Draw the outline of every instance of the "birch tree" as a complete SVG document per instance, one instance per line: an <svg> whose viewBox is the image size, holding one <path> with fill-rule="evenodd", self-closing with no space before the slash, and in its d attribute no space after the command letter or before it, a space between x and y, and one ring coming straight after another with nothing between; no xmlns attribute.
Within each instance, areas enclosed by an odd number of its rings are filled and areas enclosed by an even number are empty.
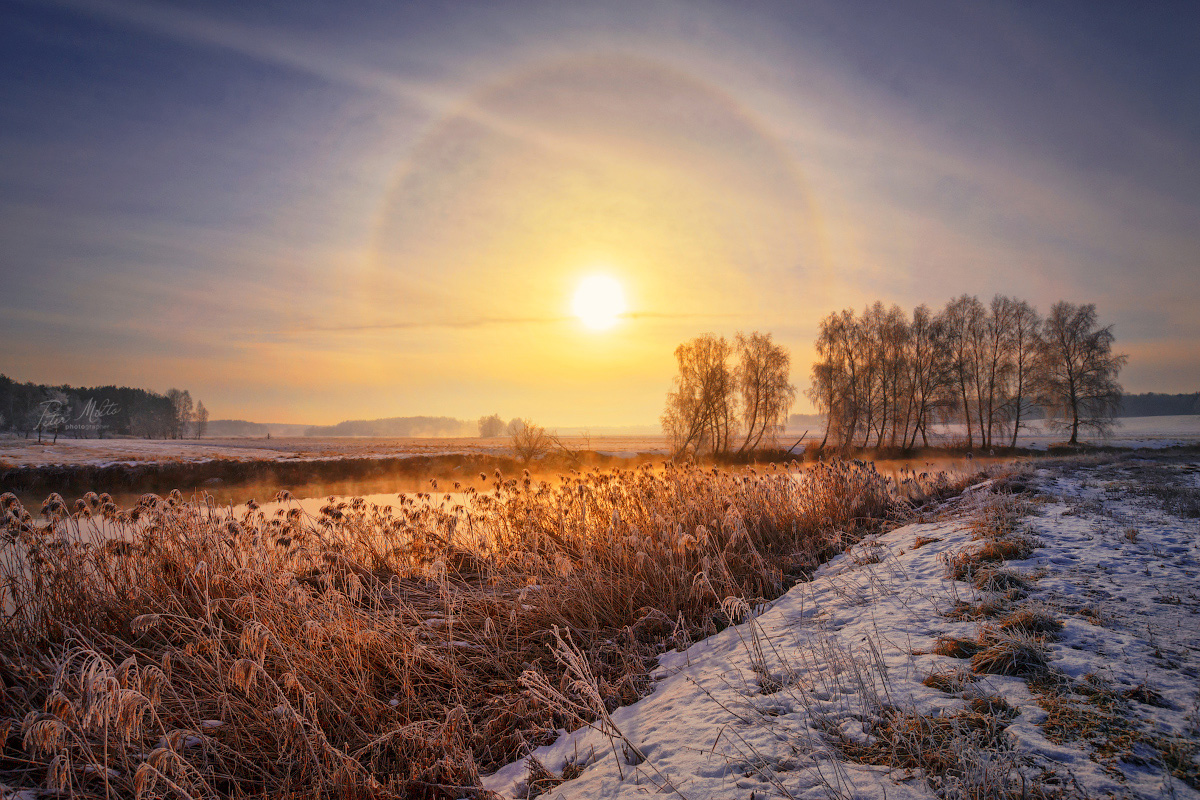
<svg viewBox="0 0 1200 800"><path fill-rule="evenodd" d="M1069 444L1078 444L1079 428L1088 428L1104 436L1111 428L1114 415L1119 406L1122 390L1117 377L1128 356L1112 354L1113 337L1112 326L1098 327L1095 304L1075 305L1061 300L1053 306L1042 327L1041 365L1040 376L1041 400L1046 407L1051 425L1056 429L1070 432Z"/></svg>

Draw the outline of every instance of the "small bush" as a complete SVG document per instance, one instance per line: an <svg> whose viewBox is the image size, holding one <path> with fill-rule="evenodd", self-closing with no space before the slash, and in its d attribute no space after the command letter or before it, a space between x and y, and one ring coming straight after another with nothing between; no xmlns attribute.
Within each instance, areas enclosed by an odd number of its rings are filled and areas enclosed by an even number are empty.
<svg viewBox="0 0 1200 800"><path fill-rule="evenodd" d="M944 614L947 618L958 621L976 620L995 617L1004 613L1008 606L1004 600L993 596L974 603L961 600L956 600L952 608Z"/></svg>
<svg viewBox="0 0 1200 800"><path fill-rule="evenodd" d="M1004 698L994 695L972 697L967 700L968 706L975 713L997 717L1007 720L1011 720L1020 714L1019 710L1011 706Z"/></svg>
<svg viewBox="0 0 1200 800"><path fill-rule="evenodd" d="M962 549L946 556L948 577L957 580L972 580L979 574L1006 560L1022 560L1029 557L1039 544L1030 536L1011 536L1003 539L989 539L977 547Z"/></svg>
<svg viewBox="0 0 1200 800"><path fill-rule="evenodd" d="M980 798L1019 796L1019 777L1010 769L998 768L1005 762L1007 746L1004 733L1009 721L1005 715L965 710L943 715L926 715L884 706L878 719L871 720L865 732L871 737L865 741L852 740L835 727L827 726L824 731L838 751L852 762L906 770L920 770L936 796ZM994 769L981 771L976 768L980 757L989 758Z"/></svg>
<svg viewBox="0 0 1200 800"><path fill-rule="evenodd" d="M932 651L933 654L954 658L968 658L983 650L985 646L974 640L947 636L943 636L938 638Z"/></svg>
<svg viewBox="0 0 1200 800"><path fill-rule="evenodd" d="M923 685L950 694L955 694L962 691L970 684L977 680L976 676L969 672L957 669L932 673L922 681Z"/></svg>
<svg viewBox="0 0 1200 800"><path fill-rule="evenodd" d="M564 767L561 775L556 775L551 771L536 757L531 754L526 758L526 778L523 789L518 787L518 796L526 800L535 800L563 783L579 776L584 771L584 766L575 762L568 762Z"/></svg>
<svg viewBox="0 0 1200 800"><path fill-rule="evenodd" d="M1047 671L1048 665L1045 648L1030 638L1019 636L1005 636L995 641L971 657L971 667L978 673L1023 677L1030 678L1042 675Z"/></svg>
<svg viewBox="0 0 1200 800"><path fill-rule="evenodd" d="M1053 634L1062 630L1063 625L1048 612L1037 608L1023 608L1015 611L1003 618L999 625L1000 630L1007 632L1032 635L1041 634Z"/></svg>
<svg viewBox="0 0 1200 800"><path fill-rule="evenodd" d="M976 554L980 560L988 562L999 562L1009 560L1022 560L1028 558L1037 545L1030 537L1012 537L1004 539L994 539L986 542L978 550Z"/></svg>
<svg viewBox="0 0 1200 800"><path fill-rule="evenodd" d="M1147 685L1143 683L1135 687L1126 690L1121 693L1124 698L1138 702L1147 705L1160 708L1172 708L1171 704L1164 698L1162 694Z"/></svg>
<svg viewBox="0 0 1200 800"><path fill-rule="evenodd" d="M974 575L973 585L980 591L997 592L1005 593L1010 599L1029 589L1029 583L1025 578L1014 571L991 568L984 568Z"/></svg>
<svg viewBox="0 0 1200 800"><path fill-rule="evenodd" d="M1028 511L1027 505L1012 497L1000 496L979 511L972 519L969 524L975 539L993 539L1009 537L1017 533L1020 520Z"/></svg>

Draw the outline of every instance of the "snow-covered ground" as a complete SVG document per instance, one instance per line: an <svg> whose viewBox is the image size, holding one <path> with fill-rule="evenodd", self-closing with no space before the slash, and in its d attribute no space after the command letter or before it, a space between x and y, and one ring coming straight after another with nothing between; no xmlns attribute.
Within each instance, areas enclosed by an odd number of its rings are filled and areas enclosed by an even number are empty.
<svg viewBox="0 0 1200 800"><path fill-rule="evenodd" d="M1113 464L1044 470L1026 481L1042 492L1032 500L1003 497L984 484L925 522L901 527L838 556L760 613L685 650L662 656L655 689L637 704L612 711L613 729L580 728L534 754L556 776L567 767L577 776L541 796L559 798L630 798L665 792L688 798L903 798L1011 796L1045 797L1200 798L1200 521L1195 516L1200 465L1127 459ZM981 546L978 521L1004 507L1021 509L1014 536L1037 545L1028 558L1004 563L1028 582L1023 596L978 591L968 582L948 578L947 562L954 554ZM1023 645L1044 656L1045 664L1019 676L979 674L968 659L932 653L940 637ZM949 612L979 607L981 601L1007 612L1025 609L1062 624L1061 631L1037 637L1000 631L1002 616L955 620ZM504 797L524 797L528 766L518 761L485 778L485 785ZM912 751L943 768L914 769Z"/></svg>
<svg viewBox="0 0 1200 800"><path fill-rule="evenodd" d="M1098 437L1087 431L1081 431L1081 440L1089 443L1117 447L1153 449L1200 443L1200 415L1179 415L1175 416L1129 417L1115 419L1112 433L1107 437ZM1065 441L1068 437L1060 431L1051 430L1045 420L1035 420L1022 426L1017 438L1017 447L1044 450L1051 444ZM966 426L961 424L937 426L933 439L966 441ZM1006 437L1000 437L1005 445L1011 441Z"/></svg>
<svg viewBox="0 0 1200 800"><path fill-rule="evenodd" d="M512 455L508 438L388 438L346 437L244 438L185 440L108 439L60 439L54 444L48 438L40 443L33 439L0 437L0 467L52 465L96 465L177 462L199 462L220 459L244 461L255 460L325 460L347 458L386 458L452 455ZM640 452L667 453L667 446L663 437L562 437L568 447L597 451L611 456L632 457Z"/></svg>
<svg viewBox="0 0 1200 800"><path fill-rule="evenodd" d="M97 439L60 439L56 442L0 436L0 467L51 465L92 465L205 461L217 459L246 460L323 460L345 458L385 458L442 455L512 455L507 438L442 438L295 437L285 438L236 438L193 440ZM1085 436L1086 441L1114 446L1158 448L1200 443L1200 415L1121 418L1108 440ZM614 457L631 457L640 453L666 454L670 447L663 436L602 436L563 436L563 442L572 447ZM1064 435L1046 430L1042 421L1036 421L1018 436L1018 446L1043 450L1051 443L1064 441ZM965 440L965 426L942 426L935 430L930 443ZM791 447L803 432L789 431L779 437L779 447ZM809 430L810 439L817 432Z"/></svg>

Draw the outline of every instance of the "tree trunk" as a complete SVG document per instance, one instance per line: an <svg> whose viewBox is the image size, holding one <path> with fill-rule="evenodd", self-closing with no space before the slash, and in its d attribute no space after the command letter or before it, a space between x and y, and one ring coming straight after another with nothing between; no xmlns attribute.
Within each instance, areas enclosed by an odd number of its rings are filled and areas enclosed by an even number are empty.
<svg viewBox="0 0 1200 800"><path fill-rule="evenodd" d="M960 394L963 400L963 411L967 426L968 440L968 448L973 447L973 438L971 413L965 379L960 377Z"/></svg>

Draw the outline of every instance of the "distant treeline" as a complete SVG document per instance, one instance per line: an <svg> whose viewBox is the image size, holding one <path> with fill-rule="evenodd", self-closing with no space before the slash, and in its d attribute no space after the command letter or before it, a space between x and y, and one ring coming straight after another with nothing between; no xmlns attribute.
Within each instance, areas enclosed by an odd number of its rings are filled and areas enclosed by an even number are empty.
<svg viewBox="0 0 1200 800"><path fill-rule="evenodd" d="M476 422L443 417L414 416L416 417L397 417L372 420L349 420L328 426L310 426L305 431L304 436L411 437L450 437L475 436L478 431Z"/></svg>
<svg viewBox="0 0 1200 800"><path fill-rule="evenodd" d="M269 436L284 437L304 436L310 426L306 424L268 423L262 423L240 420L219 419L209 421L208 435L214 437L265 437Z"/></svg>
<svg viewBox="0 0 1200 800"><path fill-rule="evenodd" d="M21 383L0 374L0 430L25 436L85 438L101 438L114 435L153 438L178 438L194 434L203 436L208 414L202 403L194 407L189 392L173 389L162 395L145 389L109 385L96 387L48 386L29 382Z"/></svg>
<svg viewBox="0 0 1200 800"><path fill-rule="evenodd" d="M1156 393L1128 394L1123 396L1116 415L1124 417L1161 416L1200 414L1200 392L1188 394L1166 394Z"/></svg>

